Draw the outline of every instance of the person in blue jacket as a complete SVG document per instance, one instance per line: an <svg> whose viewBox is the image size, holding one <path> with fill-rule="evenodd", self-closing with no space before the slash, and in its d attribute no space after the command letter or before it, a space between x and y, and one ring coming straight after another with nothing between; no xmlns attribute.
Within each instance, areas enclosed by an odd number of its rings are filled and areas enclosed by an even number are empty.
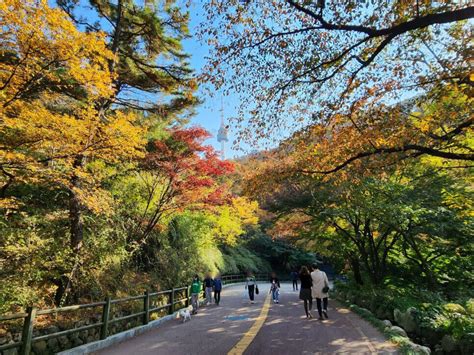
<svg viewBox="0 0 474 355"><path fill-rule="evenodd" d="M220 275L218 273L214 279L214 286L213 284L214 292L214 299L217 306L219 306L220 300L221 298L222 282Z"/></svg>

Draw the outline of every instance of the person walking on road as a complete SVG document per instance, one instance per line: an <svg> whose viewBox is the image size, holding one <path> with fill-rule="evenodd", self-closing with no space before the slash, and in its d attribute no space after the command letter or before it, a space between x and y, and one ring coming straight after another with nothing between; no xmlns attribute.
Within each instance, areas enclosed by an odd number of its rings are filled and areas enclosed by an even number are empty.
<svg viewBox="0 0 474 355"><path fill-rule="evenodd" d="M250 272L249 271L246 281L246 285L245 287L248 291L250 301L253 305L256 292L258 295L258 287L255 276Z"/></svg>
<svg viewBox="0 0 474 355"><path fill-rule="evenodd" d="M299 276L300 281L301 281L299 298L304 301L304 307L307 319L312 318L311 309L312 311L312 294L311 290L312 284L312 279L308 269L305 265L301 269Z"/></svg>
<svg viewBox="0 0 474 355"><path fill-rule="evenodd" d="M270 291L272 294L272 298L274 303L279 303L280 284L279 280L276 276L276 273L272 271L270 280L271 286Z"/></svg>
<svg viewBox="0 0 474 355"><path fill-rule="evenodd" d="M219 273L214 279L213 287L214 289L214 299L217 306L219 306L220 301L221 297L222 283L222 281Z"/></svg>
<svg viewBox="0 0 474 355"><path fill-rule="evenodd" d="M298 291L298 277L299 275L297 271L295 270L290 273L290 277L292 281L293 287L293 291Z"/></svg>
<svg viewBox="0 0 474 355"><path fill-rule="evenodd" d="M327 276L325 272L320 270L318 264L313 265L314 270L311 274L312 282L312 297L316 299L318 312L319 314L319 319L322 320L324 316L327 320L328 316L327 308L328 310L328 302L329 282Z"/></svg>
<svg viewBox="0 0 474 355"><path fill-rule="evenodd" d="M212 304L212 296L213 284L213 280L209 272L208 274L207 272L206 277L204 280L204 288L206 303L207 304L209 305Z"/></svg>
<svg viewBox="0 0 474 355"><path fill-rule="evenodd" d="M201 282L198 275L196 274L193 279L192 281L191 288L191 299L192 309L193 307L192 313L195 314L197 313L199 306L199 295L201 291Z"/></svg>

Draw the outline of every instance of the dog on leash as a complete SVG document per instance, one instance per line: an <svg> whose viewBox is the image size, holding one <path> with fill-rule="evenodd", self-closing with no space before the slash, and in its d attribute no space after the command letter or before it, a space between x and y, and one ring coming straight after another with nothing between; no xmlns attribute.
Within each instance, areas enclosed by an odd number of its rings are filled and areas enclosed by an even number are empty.
<svg viewBox="0 0 474 355"><path fill-rule="evenodd" d="M184 309L180 311L180 316L182 319L183 324L187 320L191 320L191 314L189 310L190 309Z"/></svg>

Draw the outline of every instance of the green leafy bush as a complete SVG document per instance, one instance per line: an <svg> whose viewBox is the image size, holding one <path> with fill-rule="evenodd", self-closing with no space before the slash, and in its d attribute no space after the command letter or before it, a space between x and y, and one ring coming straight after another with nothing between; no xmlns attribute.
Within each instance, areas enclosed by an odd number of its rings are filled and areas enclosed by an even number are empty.
<svg viewBox="0 0 474 355"><path fill-rule="evenodd" d="M472 298L467 301L466 302L466 309L468 313L472 316L474 316L474 298Z"/></svg>
<svg viewBox="0 0 474 355"><path fill-rule="evenodd" d="M438 344L445 335L452 337L458 348L463 353L472 353L474 344L469 337L474 331L474 318L472 312L473 300L469 299L464 305L456 303L448 302L441 297L439 293L422 290L416 290L408 287L404 288L399 286L379 288L368 286L361 287L351 282L347 283L341 283L337 282L335 291L338 298L361 307L367 308L380 319L388 319L394 321L405 322L408 312L416 325L409 329L409 333L424 344L433 348Z"/></svg>
<svg viewBox="0 0 474 355"><path fill-rule="evenodd" d="M448 304L444 304L443 307L444 311L448 313L453 313L466 314L466 311L464 307L458 304L454 303L446 303Z"/></svg>

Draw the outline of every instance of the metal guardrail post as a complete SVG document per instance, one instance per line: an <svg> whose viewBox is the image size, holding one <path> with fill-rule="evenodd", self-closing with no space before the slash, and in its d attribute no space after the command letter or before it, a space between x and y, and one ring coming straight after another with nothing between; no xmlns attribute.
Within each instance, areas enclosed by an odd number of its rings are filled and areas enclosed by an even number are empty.
<svg viewBox="0 0 474 355"><path fill-rule="evenodd" d="M29 355L31 351L31 346L33 335L33 330L37 309L34 307L27 307L27 315L24 321L22 333L22 339L21 337L22 345L20 351L20 355Z"/></svg>
<svg viewBox="0 0 474 355"><path fill-rule="evenodd" d="M175 291L173 287L170 294L170 301L169 314L173 314L174 306L174 295Z"/></svg>
<svg viewBox="0 0 474 355"><path fill-rule="evenodd" d="M185 307L189 307L189 292L190 294L189 286L187 286L185 292L185 296L186 298L185 303Z"/></svg>
<svg viewBox="0 0 474 355"><path fill-rule="evenodd" d="M148 290L145 291L144 300L144 311L145 313L143 319L143 323L144 325L148 324L149 320L149 316L150 300L150 296Z"/></svg>
<svg viewBox="0 0 474 355"><path fill-rule="evenodd" d="M107 297L105 301L106 302L103 307L102 322L101 330L100 335L100 339L102 340L107 338L110 309L111 307L111 301L110 297Z"/></svg>

